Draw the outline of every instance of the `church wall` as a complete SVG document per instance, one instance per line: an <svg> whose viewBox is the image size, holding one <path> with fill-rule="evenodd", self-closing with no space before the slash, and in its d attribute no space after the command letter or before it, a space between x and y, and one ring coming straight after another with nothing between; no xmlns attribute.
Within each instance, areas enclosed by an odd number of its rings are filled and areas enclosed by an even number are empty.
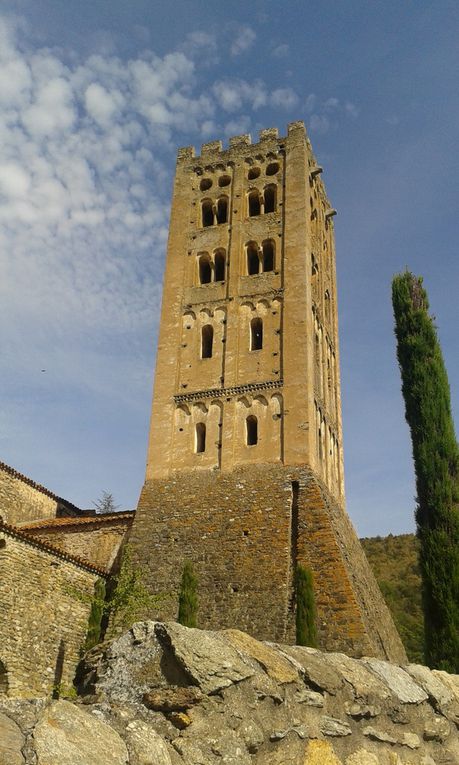
<svg viewBox="0 0 459 765"><path fill-rule="evenodd" d="M57 684L70 688L80 655L80 649L86 636L88 620L95 582L102 573L66 559L64 555L44 549L39 543L26 540L13 530L0 527L0 660L6 668L9 696L24 696L49 695Z"/></svg>
<svg viewBox="0 0 459 765"><path fill-rule="evenodd" d="M23 522L37 520L43 518L56 517L58 509L58 502L53 498L45 494L12 473L0 468L0 515L6 523L13 525Z"/></svg>

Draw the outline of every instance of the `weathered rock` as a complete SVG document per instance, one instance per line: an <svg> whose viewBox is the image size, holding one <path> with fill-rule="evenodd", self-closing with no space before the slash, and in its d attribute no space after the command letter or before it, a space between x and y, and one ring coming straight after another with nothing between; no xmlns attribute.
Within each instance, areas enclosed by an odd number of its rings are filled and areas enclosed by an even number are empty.
<svg viewBox="0 0 459 765"><path fill-rule="evenodd" d="M323 694L313 691L306 689L302 689L296 691L294 698L297 703L315 707L320 708L324 707L325 700Z"/></svg>
<svg viewBox="0 0 459 765"><path fill-rule="evenodd" d="M335 718L324 716L321 721L320 725L320 729L323 735L330 736L334 736L338 737L350 735L352 734L352 730L348 723L344 721Z"/></svg>
<svg viewBox="0 0 459 765"><path fill-rule="evenodd" d="M281 654L272 647L255 639L239 630L227 629L221 633L236 649L242 652L260 664L271 679L281 684L299 681L298 671L293 667L292 662L288 660Z"/></svg>
<svg viewBox="0 0 459 765"><path fill-rule="evenodd" d="M423 738L427 741L437 741L442 742L446 740L451 731L451 727L448 721L443 717L435 717L424 725Z"/></svg>
<svg viewBox="0 0 459 765"><path fill-rule="evenodd" d="M35 746L39 765L128 765L128 752L125 744L115 730L92 714L66 701L56 701L47 709L35 728L34 735Z"/></svg>
<svg viewBox="0 0 459 765"><path fill-rule="evenodd" d="M151 726L140 720L133 720L126 726L125 733L125 739L130 756L129 761L130 765L172 765L171 759L167 745L163 739L157 734Z"/></svg>
<svg viewBox="0 0 459 765"><path fill-rule="evenodd" d="M327 662L323 661L319 652L311 648L295 646L282 646L281 651L287 656L292 658L296 661L306 680L315 687L326 691L331 694L336 694L343 685L343 680L340 674Z"/></svg>
<svg viewBox="0 0 459 765"><path fill-rule="evenodd" d="M363 663L340 653L333 653L328 655L327 659L327 663L336 669L337 673L341 675L353 688L356 697L363 699L369 699L367 698L382 700L390 697L390 693L385 682L368 669Z"/></svg>
<svg viewBox="0 0 459 765"><path fill-rule="evenodd" d="M439 708L446 706L454 700L454 695L449 687L441 680L439 675L428 668L420 665L410 664L405 669L409 673L428 695L430 698L434 699Z"/></svg>
<svg viewBox="0 0 459 765"><path fill-rule="evenodd" d="M356 719L371 718L378 716L381 712L381 707L365 704L359 702L353 701L355 702L345 702L344 707L346 714Z"/></svg>
<svg viewBox="0 0 459 765"><path fill-rule="evenodd" d="M196 687L175 687L155 690L145 693L142 700L145 705L150 709L163 712L182 711L188 709L202 700L203 696L202 692Z"/></svg>
<svg viewBox="0 0 459 765"><path fill-rule="evenodd" d="M171 712L168 717L172 723L177 729L182 730L186 729L191 723L192 721L189 715L184 712Z"/></svg>
<svg viewBox="0 0 459 765"><path fill-rule="evenodd" d="M379 765L378 757L370 752L369 752L364 749L359 749L359 750L350 755L346 758L345 765Z"/></svg>
<svg viewBox="0 0 459 765"><path fill-rule="evenodd" d="M373 740L382 742L386 742L392 744L396 744L397 740L386 731L377 729L372 726L366 726L363 730L363 735Z"/></svg>
<svg viewBox="0 0 459 765"><path fill-rule="evenodd" d="M428 699L428 695L410 676L407 672L400 667L393 665L381 660L371 658L363 660L377 675L383 679L392 692L402 703L413 704L418 704Z"/></svg>
<svg viewBox="0 0 459 765"><path fill-rule="evenodd" d="M207 632L196 629L189 629L175 623L157 624L155 632L162 644L170 648L175 659L183 671L204 693L211 694L253 675L255 671L250 665L242 660L236 649L223 640L218 633Z"/></svg>
<svg viewBox="0 0 459 765"><path fill-rule="evenodd" d="M0 713L0 765L24 765L25 761L21 751L24 744L25 740L18 725L11 719L2 713Z"/></svg>
<svg viewBox="0 0 459 765"><path fill-rule="evenodd" d="M324 741L310 741L308 747L306 757L304 761L304 765L341 765L340 761L336 755L332 746L332 745Z"/></svg>

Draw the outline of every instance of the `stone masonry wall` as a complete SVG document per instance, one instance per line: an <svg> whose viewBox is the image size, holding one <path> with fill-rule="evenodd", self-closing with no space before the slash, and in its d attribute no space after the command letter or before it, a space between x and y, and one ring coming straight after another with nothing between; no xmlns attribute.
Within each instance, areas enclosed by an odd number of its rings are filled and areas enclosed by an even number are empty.
<svg viewBox="0 0 459 765"><path fill-rule="evenodd" d="M60 514L71 515L78 513L78 508L55 495L46 489L7 465L0 463L0 515L5 523L13 525L44 518L53 518Z"/></svg>
<svg viewBox="0 0 459 765"><path fill-rule="evenodd" d="M99 567L111 571L117 560L119 551L127 531L132 523L132 514L131 517L118 518L111 521L103 518L77 519L74 524L68 521L72 519L59 519L54 523L26 526L22 526L21 529L34 537L61 549L72 555L76 555Z"/></svg>
<svg viewBox="0 0 459 765"><path fill-rule="evenodd" d="M325 491L309 469L254 464L226 473L205 471L179 472L167 479L148 481L143 488L130 539L136 559L152 592L169 594L159 610L159 618L174 619L177 615L178 594L184 561L192 560L199 580L199 627L213 629L235 626L261 639L294 643L295 637L293 574L295 561L310 567L313 571L318 615L319 646L325 650L342 650L355 656L370 655L401 661L406 659L403 647L351 524L344 511L327 502Z"/></svg>
<svg viewBox="0 0 459 765"><path fill-rule="evenodd" d="M89 613L96 579L102 574L96 570L68 559L64 555L48 550L39 542L29 541L13 529L0 526L0 661L6 670L6 695L18 696L49 695L55 685L71 686L80 650L86 635Z"/></svg>

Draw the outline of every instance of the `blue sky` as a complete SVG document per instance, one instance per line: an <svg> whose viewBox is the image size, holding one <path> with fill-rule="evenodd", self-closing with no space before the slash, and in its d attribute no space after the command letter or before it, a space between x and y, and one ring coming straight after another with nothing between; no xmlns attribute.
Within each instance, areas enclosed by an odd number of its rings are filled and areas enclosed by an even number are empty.
<svg viewBox="0 0 459 765"><path fill-rule="evenodd" d="M458 306L458 73L459 5L443 0L432 2L242 2L115 0L3 0L0 13L0 330L1 353L0 458L84 508L108 489L122 507L134 508L143 479L165 243L176 147L216 139L276 125L283 134L289 121L304 118L331 199L338 212L336 221L347 508L361 536L413 530L414 484L408 431L404 419L394 342L390 295L391 276L406 266L424 276L448 368L456 417L459 409Z"/></svg>

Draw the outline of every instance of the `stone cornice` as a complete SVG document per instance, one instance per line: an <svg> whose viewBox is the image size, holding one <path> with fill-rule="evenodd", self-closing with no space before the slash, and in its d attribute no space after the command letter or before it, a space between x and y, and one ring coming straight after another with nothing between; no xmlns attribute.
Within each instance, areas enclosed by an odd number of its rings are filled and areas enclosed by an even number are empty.
<svg viewBox="0 0 459 765"><path fill-rule="evenodd" d="M223 388L209 389L205 390L174 395L174 402L179 403L190 401L196 401L205 398L219 398L232 397L236 395L247 393L252 393L265 390L278 389L283 387L283 380L275 380L271 381L266 381L259 383L249 383L245 385L234 386Z"/></svg>

